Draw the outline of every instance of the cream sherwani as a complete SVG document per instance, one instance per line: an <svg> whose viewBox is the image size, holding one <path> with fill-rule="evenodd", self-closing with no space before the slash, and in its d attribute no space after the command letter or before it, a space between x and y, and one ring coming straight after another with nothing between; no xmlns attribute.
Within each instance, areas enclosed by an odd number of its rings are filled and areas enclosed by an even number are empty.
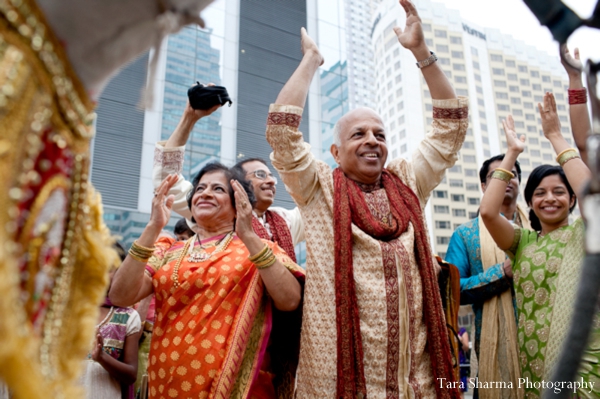
<svg viewBox="0 0 600 399"><path fill-rule="evenodd" d="M300 361L297 377L297 397L304 399L336 398L337 357L336 352L337 344L334 271L334 193L332 171L324 162L316 160L298 130L302 108L275 104L270 107L266 136L273 149L271 160L298 206L304 221L307 250L307 273L304 302ZM391 397L435 397L434 383L428 354L426 349L427 333L423 318L423 297L419 269L414 253L414 231L412 225L397 239L389 244L396 249L395 262L382 264L382 245L352 224L354 270L364 356L364 367L368 397L372 399ZM426 136L412 156L412 160L396 159L389 163L388 170L397 176L415 192L423 209L431 192L441 181L447 168L454 164L464 139L468 124L466 98L434 101L434 118L432 131ZM376 193L365 194L371 213L376 208L390 211L386 196ZM390 381L395 381L397 388L391 393Z"/></svg>

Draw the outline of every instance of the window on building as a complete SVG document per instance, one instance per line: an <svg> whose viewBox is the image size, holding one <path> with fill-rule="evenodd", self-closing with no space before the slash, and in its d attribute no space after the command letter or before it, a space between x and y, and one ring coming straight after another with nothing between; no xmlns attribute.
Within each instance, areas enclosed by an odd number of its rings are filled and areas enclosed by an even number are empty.
<svg viewBox="0 0 600 399"><path fill-rule="evenodd" d="M471 54L474 55L478 55L478 51L475 47L471 47Z"/></svg>
<svg viewBox="0 0 600 399"><path fill-rule="evenodd" d="M481 98L477 98L477 102L479 106L485 107L485 103L483 99Z"/></svg>
<svg viewBox="0 0 600 399"><path fill-rule="evenodd" d="M457 58L461 59L464 58L464 55L462 51L452 51L451 54L453 58Z"/></svg>
<svg viewBox="0 0 600 399"><path fill-rule="evenodd" d="M423 31L431 31L432 29L432 28L431 24L427 23L421 23Z"/></svg>
<svg viewBox="0 0 600 399"><path fill-rule="evenodd" d="M530 155L533 156L539 157L540 155L540 151L535 149L531 149L530 151Z"/></svg>
<svg viewBox="0 0 600 399"><path fill-rule="evenodd" d="M530 84L530 83L529 79L520 79L520 84L523 86L529 86Z"/></svg>
<svg viewBox="0 0 600 399"><path fill-rule="evenodd" d="M392 152L392 158L394 159L398 157L397 149L394 149Z"/></svg>
<svg viewBox="0 0 600 399"><path fill-rule="evenodd" d="M434 213L447 214L449 214L449 206L441 205L434 205Z"/></svg>
<svg viewBox="0 0 600 399"><path fill-rule="evenodd" d="M535 115L531 114L525 114L525 119L530 121L534 121L535 119Z"/></svg>
<svg viewBox="0 0 600 399"><path fill-rule="evenodd" d="M552 155L552 154L543 153L542 156L543 160L548 161L553 161L554 159Z"/></svg>
<svg viewBox="0 0 600 399"><path fill-rule="evenodd" d="M510 107L508 105L502 104L498 104L497 107L498 110L501 111L505 111L510 112Z"/></svg>
<svg viewBox="0 0 600 399"><path fill-rule="evenodd" d="M505 81L503 80L494 80L494 85L498 87L507 87L507 85Z"/></svg>
<svg viewBox="0 0 600 399"><path fill-rule="evenodd" d="M531 71L530 73L531 77L539 77L540 75L538 71Z"/></svg>
<svg viewBox="0 0 600 399"><path fill-rule="evenodd" d="M532 84L533 91L534 90L536 90L541 91L542 89L540 84Z"/></svg>
<svg viewBox="0 0 600 399"><path fill-rule="evenodd" d="M466 217L466 210L464 209L452 209L452 212L453 216L458 217Z"/></svg>
<svg viewBox="0 0 600 399"><path fill-rule="evenodd" d="M466 163L476 163L476 157L473 155L463 155L463 161Z"/></svg>
<svg viewBox="0 0 600 399"><path fill-rule="evenodd" d="M400 148L401 153L403 154L407 152L407 144L402 144Z"/></svg>
<svg viewBox="0 0 600 399"><path fill-rule="evenodd" d="M495 94L497 99L508 99L508 94L506 93L500 92L496 92Z"/></svg>
<svg viewBox="0 0 600 399"><path fill-rule="evenodd" d="M518 79L516 74L508 73L507 75L507 79L511 81L517 81Z"/></svg>
<svg viewBox="0 0 600 399"><path fill-rule="evenodd" d="M524 102L523 104L524 108L529 109L533 109L533 103L528 102Z"/></svg>
<svg viewBox="0 0 600 399"><path fill-rule="evenodd" d="M449 186L452 187L463 187L463 180L459 179L449 179Z"/></svg>
<svg viewBox="0 0 600 399"><path fill-rule="evenodd" d="M522 91L522 96L525 97L531 97L532 93L531 95L531 91Z"/></svg>
<svg viewBox="0 0 600 399"><path fill-rule="evenodd" d="M514 92L518 93L520 91L518 86L511 86L513 85L509 86L509 90L510 92Z"/></svg>
<svg viewBox="0 0 600 399"><path fill-rule="evenodd" d="M529 137L528 142L530 143L528 144L539 145L539 139L534 137Z"/></svg>
<svg viewBox="0 0 600 399"><path fill-rule="evenodd" d="M539 103L543 102L543 96L538 95L534 95L534 97L533 97L535 102L541 102Z"/></svg>
<svg viewBox="0 0 600 399"><path fill-rule="evenodd" d="M436 198L448 198L448 192L444 190L434 190L433 193L433 197Z"/></svg>
<svg viewBox="0 0 600 399"><path fill-rule="evenodd" d="M451 62L450 58L444 57L439 57L438 60L442 65L450 65L451 63Z"/></svg>
<svg viewBox="0 0 600 399"><path fill-rule="evenodd" d="M463 144L462 148L465 149L471 149L475 148L474 143L475 142L469 141L465 141Z"/></svg>
<svg viewBox="0 0 600 399"><path fill-rule="evenodd" d="M442 38L446 38L447 36L447 32L444 30L435 29L434 32L434 36L437 37Z"/></svg>
<svg viewBox="0 0 600 399"><path fill-rule="evenodd" d="M399 53L399 49L397 47L393 52L393 56L396 57L398 57L400 52Z"/></svg>
<svg viewBox="0 0 600 399"><path fill-rule="evenodd" d="M483 143L485 144L489 144L489 140L487 136L482 136L481 138Z"/></svg>
<svg viewBox="0 0 600 399"><path fill-rule="evenodd" d="M527 66L523 65L519 65L518 67L518 71L521 72L528 72L528 70Z"/></svg>
<svg viewBox="0 0 600 399"><path fill-rule="evenodd" d="M502 55L492 54L490 56L492 61L496 61L501 62L503 61L503 59Z"/></svg>
<svg viewBox="0 0 600 399"><path fill-rule="evenodd" d="M456 83L467 83L467 81L466 77L462 76L455 76L455 78L454 78Z"/></svg>
<svg viewBox="0 0 600 399"><path fill-rule="evenodd" d="M428 38L426 38L425 41L428 47L431 47L429 48L433 47L433 40Z"/></svg>
<svg viewBox="0 0 600 399"><path fill-rule="evenodd" d="M454 89L456 90L456 94L460 96L466 96L464 97L468 96L468 90L466 89Z"/></svg>
<svg viewBox="0 0 600 399"><path fill-rule="evenodd" d="M469 197L468 200L468 204L471 205L479 205L480 203L480 199L478 198L473 197Z"/></svg>
<svg viewBox="0 0 600 399"><path fill-rule="evenodd" d="M474 212L470 211L472 212L468 212L468 218L471 219L476 219L474 218L478 217L478 212L476 211Z"/></svg>
<svg viewBox="0 0 600 399"><path fill-rule="evenodd" d="M476 81L481 82L481 76L478 74L474 74L474 77Z"/></svg>
<svg viewBox="0 0 600 399"><path fill-rule="evenodd" d="M502 68L492 68L492 73L495 75L502 75L502 77L505 73L504 74L504 69Z"/></svg>
<svg viewBox="0 0 600 399"><path fill-rule="evenodd" d="M487 118L486 117L486 115L484 111L479 111L479 117L483 119Z"/></svg>
<svg viewBox="0 0 600 399"><path fill-rule="evenodd" d="M564 95L561 93L555 93L555 96L557 100L564 100Z"/></svg>
<svg viewBox="0 0 600 399"><path fill-rule="evenodd" d="M515 67L515 61L511 60L506 60L505 65L508 67Z"/></svg>
<svg viewBox="0 0 600 399"><path fill-rule="evenodd" d="M450 168L449 167L449 172L454 173L462 173L462 169L461 165L455 165Z"/></svg>
<svg viewBox="0 0 600 399"><path fill-rule="evenodd" d="M447 70L443 70L444 73L448 79L451 79L452 77L452 71Z"/></svg>
<svg viewBox="0 0 600 399"><path fill-rule="evenodd" d="M450 237L444 236L436 236L436 241L438 245L445 245L449 244L450 240Z"/></svg>
<svg viewBox="0 0 600 399"><path fill-rule="evenodd" d="M561 88L562 86L561 82L559 81L553 81L553 86L556 87Z"/></svg>
<svg viewBox="0 0 600 399"><path fill-rule="evenodd" d="M436 44L436 51L440 53L448 53L449 51L449 49L448 45L446 45Z"/></svg>
<svg viewBox="0 0 600 399"><path fill-rule="evenodd" d="M435 224L437 229L451 229L451 225L452 226L450 221L439 221L439 220L435 222Z"/></svg>
<svg viewBox="0 0 600 399"><path fill-rule="evenodd" d="M479 191L480 185L476 183L466 183L465 187L467 191Z"/></svg>
<svg viewBox="0 0 600 399"><path fill-rule="evenodd" d="M523 111L519 109L514 109L512 110L513 116L521 116L523 115Z"/></svg>
<svg viewBox="0 0 600 399"><path fill-rule="evenodd" d="M452 194L451 196L451 200L454 202L464 202L464 195L462 194Z"/></svg>
<svg viewBox="0 0 600 399"><path fill-rule="evenodd" d="M453 64L453 70L458 71L465 71L465 65L463 64L455 64L457 63Z"/></svg>
<svg viewBox="0 0 600 399"><path fill-rule="evenodd" d="M404 139L406 136L406 131L407 130L403 129L399 132L399 137L400 139Z"/></svg>
<svg viewBox="0 0 600 399"><path fill-rule="evenodd" d="M480 69L480 65L477 61L473 61L473 65L474 69L478 70Z"/></svg>
<svg viewBox="0 0 600 399"><path fill-rule="evenodd" d="M520 164L526 166L530 165L530 162L528 158L519 158L519 160Z"/></svg>
<svg viewBox="0 0 600 399"><path fill-rule="evenodd" d="M542 81L545 82L551 82L551 80L550 76L544 75L542 75Z"/></svg>
<svg viewBox="0 0 600 399"><path fill-rule="evenodd" d="M524 122L520 121L515 121L515 127L518 128L523 128L525 127Z"/></svg>
<svg viewBox="0 0 600 399"><path fill-rule="evenodd" d="M403 93L402 88L400 88L396 90L396 95L399 99L401 97ZM399 103L402 104L402 108L403 107L403 103ZM401 107L400 109L402 109Z"/></svg>
<svg viewBox="0 0 600 399"><path fill-rule="evenodd" d="M488 128L487 130L487 124L483 123L480 123L480 126L481 130L487 132Z"/></svg>
<svg viewBox="0 0 600 399"><path fill-rule="evenodd" d="M470 177L474 177L478 175L478 171L475 169L465 169L465 176Z"/></svg>
<svg viewBox="0 0 600 399"><path fill-rule="evenodd" d="M557 110L561 111L565 111L566 110L566 106L563 104L557 104Z"/></svg>
<svg viewBox="0 0 600 399"><path fill-rule="evenodd" d="M453 44L462 44L462 38L460 37L454 36L450 36L450 42Z"/></svg>
<svg viewBox="0 0 600 399"><path fill-rule="evenodd" d="M511 97L511 103L514 104L521 104L521 99L517 97Z"/></svg>

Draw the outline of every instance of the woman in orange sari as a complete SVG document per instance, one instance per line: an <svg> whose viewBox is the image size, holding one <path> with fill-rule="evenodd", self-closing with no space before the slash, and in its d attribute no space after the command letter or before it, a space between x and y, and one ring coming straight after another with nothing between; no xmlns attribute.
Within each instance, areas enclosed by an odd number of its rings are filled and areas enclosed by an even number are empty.
<svg viewBox="0 0 600 399"><path fill-rule="evenodd" d="M176 182L177 176L168 176L156 191L150 221L140 237L134 244L114 279L109 295L114 304L130 305L151 294L155 293L157 314L149 357L149 398L263 398L292 397L296 359L281 359L281 352L273 347L281 338L271 336L274 307L281 311L295 311L301 303L303 271L275 244L261 239L253 232L251 222L254 197L249 184L227 167L216 163L206 165L194 180L189 205L198 227L197 234L185 242L176 242L172 239L162 238L154 244L160 232L169 220L172 197L166 198L169 188Z"/></svg>

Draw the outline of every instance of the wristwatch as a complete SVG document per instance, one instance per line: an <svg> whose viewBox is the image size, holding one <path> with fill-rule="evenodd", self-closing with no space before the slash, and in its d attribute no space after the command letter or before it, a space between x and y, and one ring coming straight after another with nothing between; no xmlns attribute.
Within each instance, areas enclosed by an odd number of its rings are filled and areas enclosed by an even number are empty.
<svg viewBox="0 0 600 399"><path fill-rule="evenodd" d="M430 51L430 56L424 60L417 62L416 64L419 69L421 69L430 65L437 61L438 59L436 55L433 51Z"/></svg>

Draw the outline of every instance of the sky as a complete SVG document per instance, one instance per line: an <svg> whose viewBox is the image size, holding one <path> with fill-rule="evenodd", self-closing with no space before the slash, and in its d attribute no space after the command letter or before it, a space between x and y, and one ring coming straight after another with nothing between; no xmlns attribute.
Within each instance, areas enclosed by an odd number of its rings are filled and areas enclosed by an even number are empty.
<svg viewBox="0 0 600 399"><path fill-rule="evenodd" d="M480 0L434 0L445 4L449 8L459 10L462 17L467 20L472 21L483 27L495 28L506 34L511 35L515 38L549 53L558 53L558 47L547 28L540 25L536 18L522 0L504 0L500 1ZM596 62L600 62L600 30L585 28L579 28L570 38L568 43L570 48L579 47L583 61L590 58ZM586 18L590 16L597 0L562 0L567 5L581 17Z"/></svg>

